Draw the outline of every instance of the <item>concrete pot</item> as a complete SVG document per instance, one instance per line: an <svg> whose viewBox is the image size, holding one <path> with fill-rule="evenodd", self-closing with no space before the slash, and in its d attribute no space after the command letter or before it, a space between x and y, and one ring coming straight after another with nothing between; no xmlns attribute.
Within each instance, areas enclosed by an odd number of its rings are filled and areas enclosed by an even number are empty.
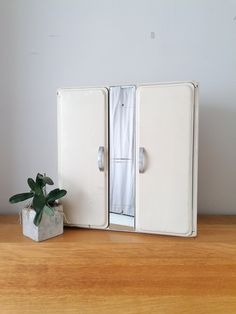
<svg viewBox="0 0 236 314"><path fill-rule="evenodd" d="M23 234L27 237L31 238L35 241L43 241L50 238L63 234L63 209L62 205L59 205L54 207L54 215L52 216L48 216L47 214L43 213L41 222L40 222L39 226L35 226L33 222L35 216L35 212L33 209L29 208L24 208L22 211L22 216Z"/></svg>

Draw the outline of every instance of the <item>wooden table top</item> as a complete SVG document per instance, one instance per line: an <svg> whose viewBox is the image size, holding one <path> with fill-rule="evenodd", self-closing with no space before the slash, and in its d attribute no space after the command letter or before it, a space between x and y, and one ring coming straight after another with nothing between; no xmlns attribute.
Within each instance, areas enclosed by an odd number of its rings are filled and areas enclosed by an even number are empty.
<svg viewBox="0 0 236 314"><path fill-rule="evenodd" d="M135 313L150 314L154 313L169 314L181 313L192 314L206 314L213 313L236 314L236 216L202 216L199 220L197 238L183 238L123 232L89 230L72 228L66 228L64 235L39 243L34 242L23 236L16 216L0 216L0 314L9 313L13 314L22 313L51 313L120 313L124 314Z"/></svg>

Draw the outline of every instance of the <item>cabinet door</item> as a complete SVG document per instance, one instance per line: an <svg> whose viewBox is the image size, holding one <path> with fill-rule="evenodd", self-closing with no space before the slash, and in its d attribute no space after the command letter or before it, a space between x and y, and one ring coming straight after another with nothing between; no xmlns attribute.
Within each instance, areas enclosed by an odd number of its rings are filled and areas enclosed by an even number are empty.
<svg viewBox="0 0 236 314"><path fill-rule="evenodd" d="M138 147L137 152L137 190L136 231L187 236L191 235L193 231L193 212L192 195L193 187L192 183L193 179L193 137L195 86L191 83L182 83L180 84L164 84L149 86L142 86L137 89L137 109L138 113L137 124L137 143Z"/></svg>
<svg viewBox="0 0 236 314"><path fill-rule="evenodd" d="M107 89L103 88L84 88L80 89L63 89L58 91L58 140L59 186L69 191L63 202L65 215L69 224L83 227L106 228L108 224L107 185L107 114L108 96Z"/></svg>

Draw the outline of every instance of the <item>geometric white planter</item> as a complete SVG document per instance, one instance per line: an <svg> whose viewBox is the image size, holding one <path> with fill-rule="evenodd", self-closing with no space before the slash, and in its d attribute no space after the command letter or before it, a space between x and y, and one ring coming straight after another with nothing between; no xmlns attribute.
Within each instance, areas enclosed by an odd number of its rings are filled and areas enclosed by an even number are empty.
<svg viewBox="0 0 236 314"><path fill-rule="evenodd" d="M35 212L33 209L29 208L25 208L22 210L22 214L23 234L26 236L36 241L43 241L50 238L63 234L63 209L62 205L59 205L54 207L54 215L52 216L46 215L48 214L43 213L41 222L40 223L38 227L34 225L33 221L35 216Z"/></svg>

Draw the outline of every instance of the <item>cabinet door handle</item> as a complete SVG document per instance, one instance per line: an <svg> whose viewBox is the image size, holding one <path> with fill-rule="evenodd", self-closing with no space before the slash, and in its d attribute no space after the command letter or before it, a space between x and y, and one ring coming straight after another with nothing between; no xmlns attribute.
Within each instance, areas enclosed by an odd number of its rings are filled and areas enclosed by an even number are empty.
<svg viewBox="0 0 236 314"><path fill-rule="evenodd" d="M98 150L98 168L100 171L104 171L104 154L105 150L103 146L100 146Z"/></svg>
<svg viewBox="0 0 236 314"><path fill-rule="evenodd" d="M145 151L144 147L140 147L139 150L139 173L144 173L145 171Z"/></svg>

